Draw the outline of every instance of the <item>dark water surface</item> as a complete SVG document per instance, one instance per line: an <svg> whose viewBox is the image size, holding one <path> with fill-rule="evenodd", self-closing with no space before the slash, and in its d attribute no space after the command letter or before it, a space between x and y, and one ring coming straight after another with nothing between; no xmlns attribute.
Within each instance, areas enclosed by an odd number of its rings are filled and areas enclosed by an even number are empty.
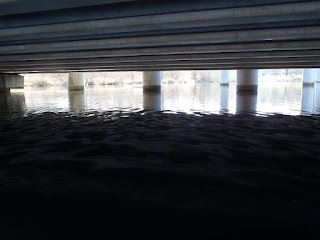
<svg viewBox="0 0 320 240"><path fill-rule="evenodd" d="M320 132L319 95L315 94L317 86L301 89L301 83L277 83L273 85L260 83L258 95L236 95L234 83L228 88L220 88L218 84L181 85L164 85L161 94L143 94L142 88L131 88L109 87L70 93L63 89L27 89L23 92L14 92L0 95L0 239L186 239L320 239Z"/></svg>

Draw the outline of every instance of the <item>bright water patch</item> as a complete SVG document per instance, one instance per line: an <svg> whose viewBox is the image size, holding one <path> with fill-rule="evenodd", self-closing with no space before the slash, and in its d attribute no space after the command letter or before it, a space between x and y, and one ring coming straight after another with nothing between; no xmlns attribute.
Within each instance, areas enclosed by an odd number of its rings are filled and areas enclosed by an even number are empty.
<svg viewBox="0 0 320 240"><path fill-rule="evenodd" d="M1 106L0 113L2 117L12 117L29 115L47 112L67 112L71 114L82 115L84 116L93 112L117 111L124 112L138 112L142 110L149 111L183 112L193 114L216 114L229 113L233 114L245 112L254 114L265 115L277 113L288 115L307 115L320 113L320 83L314 87L302 88L301 82L290 82L270 83L260 82L257 96L248 94L236 94L236 84L231 82L229 87L220 87L219 83L201 84L163 84L161 93L144 93L141 87L137 88L132 86L120 87L111 86L88 88L84 91L67 92L67 87L27 88L23 91L0 95L0 102Z"/></svg>

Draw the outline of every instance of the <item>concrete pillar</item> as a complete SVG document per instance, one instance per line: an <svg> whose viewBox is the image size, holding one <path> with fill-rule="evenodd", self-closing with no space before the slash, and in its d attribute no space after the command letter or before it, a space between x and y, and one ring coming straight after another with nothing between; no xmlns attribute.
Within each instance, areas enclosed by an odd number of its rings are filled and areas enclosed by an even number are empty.
<svg viewBox="0 0 320 240"><path fill-rule="evenodd" d="M250 69L246 70L237 70L237 91L246 91L257 92L258 86L258 70L254 69Z"/></svg>
<svg viewBox="0 0 320 240"><path fill-rule="evenodd" d="M303 74L303 85L306 86L313 86L316 81L317 70L312 68L312 69L310 68L308 69L304 69Z"/></svg>
<svg viewBox="0 0 320 240"><path fill-rule="evenodd" d="M314 106L314 113L316 114L320 114L320 82L317 82L315 86L315 91Z"/></svg>
<svg viewBox="0 0 320 240"><path fill-rule="evenodd" d="M75 112L75 113L84 111L85 109L85 92L83 91L69 91L68 95L69 99L69 108L70 112Z"/></svg>
<svg viewBox="0 0 320 240"><path fill-rule="evenodd" d="M252 113L256 112L257 106L257 94L244 91L238 91L236 97L236 114L247 113Z"/></svg>
<svg viewBox="0 0 320 240"><path fill-rule="evenodd" d="M316 83L320 83L320 69L317 69L316 74Z"/></svg>
<svg viewBox="0 0 320 240"><path fill-rule="evenodd" d="M312 85L303 85L302 91L301 104L301 113L304 114L312 114L313 112L315 95L314 86Z"/></svg>
<svg viewBox="0 0 320 240"><path fill-rule="evenodd" d="M143 74L143 90L152 91L160 91L161 89L161 84L162 72L160 71L144 71Z"/></svg>
<svg viewBox="0 0 320 240"><path fill-rule="evenodd" d="M17 74L0 74L0 93L3 92L10 92L10 89L23 89L24 87L24 77Z"/></svg>
<svg viewBox="0 0 320 240"><path fill-rule="evenodd" d="M228 111L228 107L229 91L229 86L223 85L221 85L220 88L220 113L227 113Z"/></svg>
<svg viewBox="0 0 320 240"><path fill-rule="evenodd" d="M221 70L220 73L220 85L223 86L228 86L229 84L229 71L227 70Z"/></svg>
<svg viewBox="0 0 320 240"><path fill-rule="evenodd" d="M143 94L143 108L144 110L148 110L161 111L162 109L161 91L144 91Z"/></svg>
<svg viewBox="0 0 320 240"><path fill-rule="evenodd" d="M71 91L84 90L84 74L81 72L72 72L74 73L69 73L68 80L68 90Z"/></svg>

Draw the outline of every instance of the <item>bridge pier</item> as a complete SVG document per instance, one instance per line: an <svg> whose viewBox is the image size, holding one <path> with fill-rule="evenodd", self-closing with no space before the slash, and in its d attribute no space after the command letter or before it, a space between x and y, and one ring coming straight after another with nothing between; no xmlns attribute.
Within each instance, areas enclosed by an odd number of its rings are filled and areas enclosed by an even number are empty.
<svg viewBox="0 0 320 240"><path fill-rule="evenodd" d="M24 77L20 75L16 74L1 74L0 72L0 93L3 93L10 92L10 89L23 89L24 87Z"/></svg>
<svg viewBox="0 0 320 240"><path fill-rule="evenodd" d="M258 86L258 70L256 69L246 69L242 70L237 70L237 91L242 91L257 92Z"/></svg>
<svg viewBox="0 0 320 240"><path fill-rule="evenodd" d="M229 91L229 85L220 85L220 113L227 113L228 111L228 107Z"/></svg>
<svg viewBox="0 0 320 240"><path fill-rule="evenodd" d="M144 71L143 74L143 90L146 91L161 91L161 84L162 72L160 71Z"/></svg>
<svg viewBox="0 0 320 240"><path fill-rule="evenodd" d="M220 86L229 86L229 71L227 70L221 70L220 73Z"/></svg>
<svg viewBox="0 0 320 240"><path fill-rule="evenodd" d="M303 86L313 86L314 84L317 80L317 69L311 68L307 68L309 69L304 69L303 74Z"/></svg>
<svg viewBox="0 0 320 240"><path fill-rule="evenodd" d="M313 112L315 96L315 91L314 84L311 84L311 83L307 85L304 84L302 88L301 105L301 113L308 114L312 113Z"/></svg>
<svg viewBox="0 0 320 240"><path fill-rule="evenodd" d="M238 91L236 97L236 114L243 113L249 113L256 112L257 104L257 94L254 93L256 92L244 91Z"/></svg>
<svg viewBox="0 0 320 240"><path fill-rule="evenodd" d="M162 109L161 91L144 91L143 94L143 108L144 110L148 110L161 111Z"/></svg>
<svg viewBox="0 0 320 240"><path fill-rule="evenodd" d="M84 74L81 72L71 72L73 73L69 73L68 80L68 90L71 91L75 91L84 90Z"/></svg>
<svg viewBox="0 0 320 240"><path fill-rule="evenodd" d="M319 83L320 83L320 70L319 67L316 71L316 81L314 82Z"/></svg>

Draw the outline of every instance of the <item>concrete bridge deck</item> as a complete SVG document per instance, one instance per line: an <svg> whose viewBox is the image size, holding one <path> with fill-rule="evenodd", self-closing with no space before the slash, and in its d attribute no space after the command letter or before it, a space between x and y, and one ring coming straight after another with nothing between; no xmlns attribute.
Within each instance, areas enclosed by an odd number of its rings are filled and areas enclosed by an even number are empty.
<svg viewBox="0 0 320 240"><path fill-rule="evenodd" d="M274 68L319 68L320 44L320 1L278 0L252 0L242 1L230 0L168 1L90 0L71 1L53 0L49 1L29 0L1 0L0 5L0 73L59 72L82 71L146 71L200 69L251 69Z"/></svg>

